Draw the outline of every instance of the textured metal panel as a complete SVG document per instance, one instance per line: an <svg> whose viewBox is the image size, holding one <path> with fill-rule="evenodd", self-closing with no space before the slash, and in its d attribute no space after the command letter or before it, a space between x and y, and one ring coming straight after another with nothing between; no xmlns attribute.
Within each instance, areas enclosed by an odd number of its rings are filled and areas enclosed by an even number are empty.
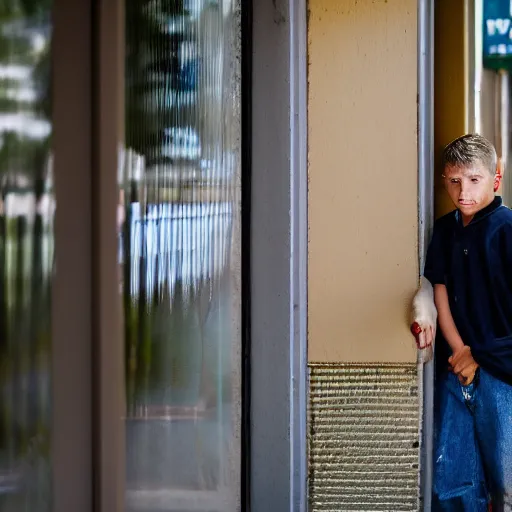
<svg viewBox="0 0 512 512"><path fill-rule="evenodd" d="M309 493L310 511L418 511L419 423L419 407L417 377L417 368L415 364L385 365L309 364L310 385L309 406Z"/></svg>

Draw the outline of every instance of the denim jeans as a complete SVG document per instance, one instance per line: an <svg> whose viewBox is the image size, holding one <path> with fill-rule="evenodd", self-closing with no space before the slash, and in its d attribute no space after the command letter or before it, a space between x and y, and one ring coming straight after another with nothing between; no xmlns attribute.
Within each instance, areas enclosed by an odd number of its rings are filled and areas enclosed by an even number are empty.
<svg viewBox="0 0 512 512"><path fill-rule="evenodd" d="M512 511L512 386L493 377L480 368L475 379L470 386L462 386L454 374L449 373L439 378L436 384L435 437L434 467L433 512L487 512L489 499L492 499L493 512Z"/></svg>

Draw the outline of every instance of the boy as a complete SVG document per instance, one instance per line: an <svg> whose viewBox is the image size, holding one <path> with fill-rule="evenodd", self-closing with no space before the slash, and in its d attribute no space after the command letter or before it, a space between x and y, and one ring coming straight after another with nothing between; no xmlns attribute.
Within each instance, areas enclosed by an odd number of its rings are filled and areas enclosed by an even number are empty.
<svg viewBox="0 0 512 512"><path fill-rule="evenodd" d="M502 176L497 167L496 152L491 143L481 136L470 134L459 138L448 145L443 152L443 178L447 192L457 209L436 222L425 265L424 276L433 286L441 337L436 347L436 427L434 462L433 511L465 511L486 512L491 497L494 511L512 510L512 211L502 205L502 199L496 195Z"/></svg>

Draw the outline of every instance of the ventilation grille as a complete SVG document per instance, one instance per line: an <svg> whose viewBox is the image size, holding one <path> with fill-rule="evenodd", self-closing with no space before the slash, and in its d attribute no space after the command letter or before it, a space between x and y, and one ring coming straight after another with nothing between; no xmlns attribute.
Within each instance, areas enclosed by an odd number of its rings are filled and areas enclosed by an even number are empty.
<svg viewBox="0 0 512 512"><path fill-rule="evenodd" d="M418 511L419 439L419 407L416 365L388 365L310 364L309 431L309 490L310 512L319 511Z"/></svg>

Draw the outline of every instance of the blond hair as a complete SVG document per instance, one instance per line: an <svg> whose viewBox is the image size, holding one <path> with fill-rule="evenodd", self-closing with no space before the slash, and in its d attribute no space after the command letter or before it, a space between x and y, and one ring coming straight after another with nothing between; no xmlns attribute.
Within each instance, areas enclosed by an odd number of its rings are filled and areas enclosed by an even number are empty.
<svg viewBox="0 0 512 512"><path fill-rule="evenodd" d="M461 167L467 167L476 163L481 163L493 176L496 173L497 159L496 151L492 143L484 137L477 134L466 134L449 143L444 149L442 159L443 170L446 166Z"/></svg>

